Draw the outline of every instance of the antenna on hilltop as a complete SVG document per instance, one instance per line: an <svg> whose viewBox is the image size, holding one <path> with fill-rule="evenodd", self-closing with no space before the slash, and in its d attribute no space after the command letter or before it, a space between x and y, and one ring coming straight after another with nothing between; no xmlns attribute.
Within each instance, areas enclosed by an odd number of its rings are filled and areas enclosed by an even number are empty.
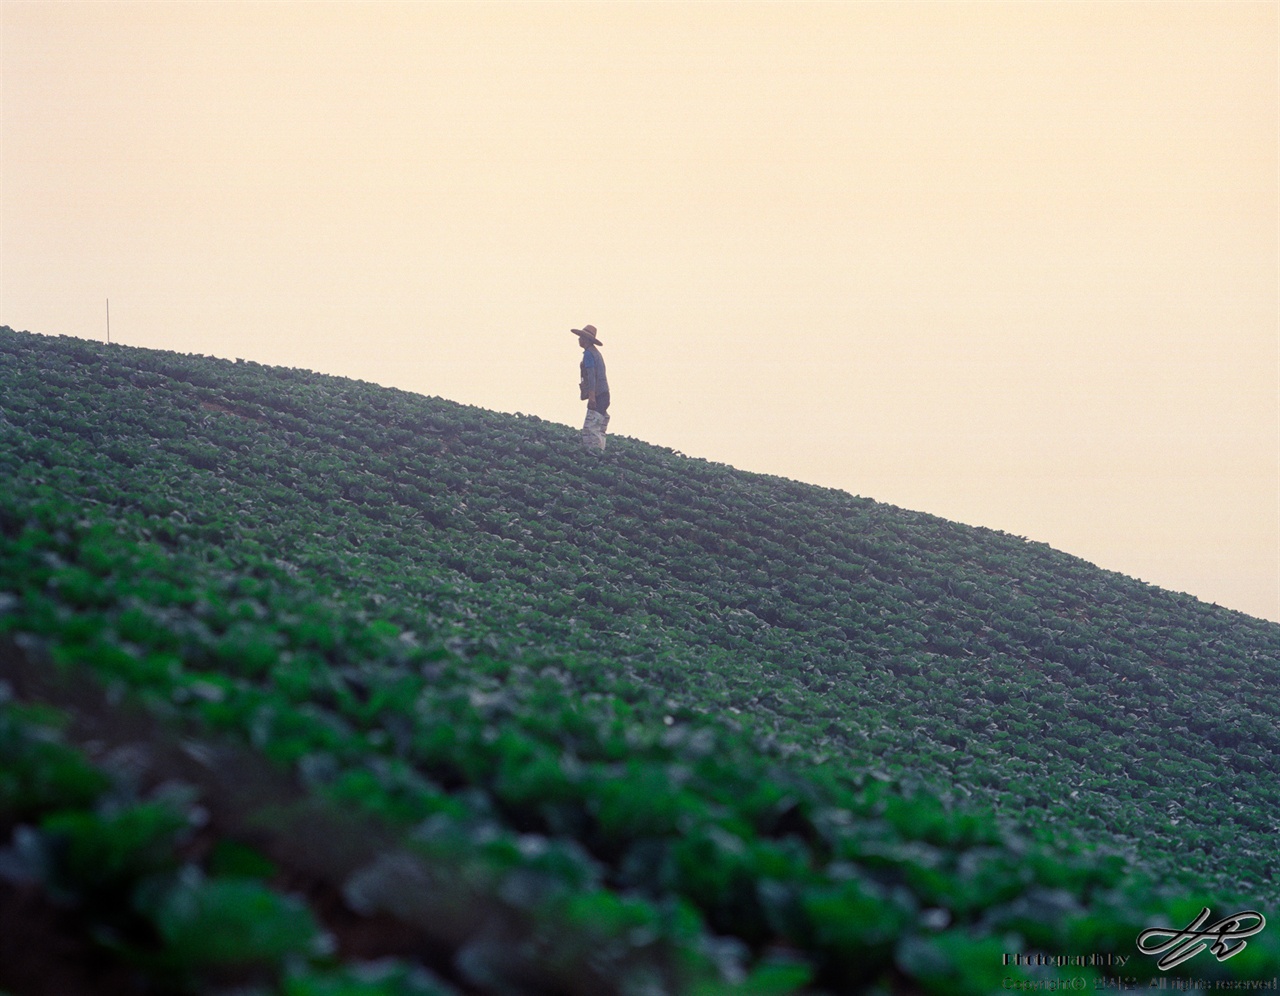
<svg viewBox="0 0 1280 996"><path fill-rule="evenodd" d="M110 326L109 303L109 297L106 300L106 324L107 344L110 344Z"/></svg>

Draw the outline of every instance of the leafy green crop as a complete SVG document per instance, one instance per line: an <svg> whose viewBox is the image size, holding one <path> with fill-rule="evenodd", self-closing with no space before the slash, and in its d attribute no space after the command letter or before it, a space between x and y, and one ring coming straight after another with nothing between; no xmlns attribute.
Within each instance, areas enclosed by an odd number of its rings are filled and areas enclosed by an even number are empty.
<svg viewBox="0 0 1280 996"><path fill-rule="evenodd" d="M65 959L87 937L102 950L89 964L99 966L108 952L150 982L138 991L176 993L206 991L211 982L234 977L278 981L286 991L341 991L448 996L455 991L405 963L387 962L376 970L334 971L328 938L300 898L281 894L263 881L202 869L187 848L200 810L189 787L160 786L144 799L126 764L100 768L62 738L67 715L48 709L24 709L0 704L0 761L11 778L49 785L27 816L41 816L37 825L18 824L10 847L0 850L0 899L12 882L20 888L37 882L60 907L78 912L85 937L50 938L49 959ZM40 775L62 772L73 766L93 777L45 781ZM242 864L251 849L231 839L222 840L223 851L238 851ZM13 967L0 961L0 980Z"/></svg>
<svg viewBox="0 0 1280 996"><path fill-rule="evenodd" d="M570 429L302 372L0 332L0 563L0 632L166 717L239 743L287 772L303 793L396 830L400 845L460 879L428 901L399 860L385 855L347 880L344 902L361 915L448 922L442 966L457 985L495 994L582 987L622 992L991 992L1019 972L999 963L1002 952L1128 952L1144 926L1180 922L1183 902L1264 904L1273 897L1280 711L1275 695L1280 627L1151 588L1024 540L789 481L734 471L622 438L603 460L583 465ZM196 864L179 854L193 829L165 822L151 800L104 808L102 774L52 739L9 736L0 713L0 747L23 762L0 776L0 817L62 850L49 889L108 896L147 886L113 930L143 930L197 977L237 951L284 992L416 992L437 984L402 964L379 975L331 961L309 912L272 889L290 862L226 838ZM1280 948L1263 934L1238 959L1194 965L1198 978L1270 971Z"/></svg>
<svg viewBox="0 0 1280 996"><path fill-rule="evenodd" d="M319 929L310 911L299 900L283 897L253 880L224 878L207 881L195 876L178 882L153 899L149 912L170 957L176 962L198 968L213 966L247 966L279 964L287 956L321 949Z"/></svg>

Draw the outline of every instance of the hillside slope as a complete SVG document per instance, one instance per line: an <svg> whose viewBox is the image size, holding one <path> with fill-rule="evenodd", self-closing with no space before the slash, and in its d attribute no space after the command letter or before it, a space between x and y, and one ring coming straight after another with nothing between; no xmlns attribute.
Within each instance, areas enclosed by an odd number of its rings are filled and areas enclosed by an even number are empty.
<svg viewBox="0 0 1280 996"><path fill-rule="evenodd" d="M38 636L108 676L154 691L302 767L321 787L402 797L405 818L420 819L444 804L411 802L425 772L447 796L483 781L502 822L522 832L573 837L608 866L607 887L641 890L683 864L656 842L688 834L681 792L651 781L674 778L703 800L717 778L745 797L757 774L778 789L752 802L757 830L788 841L844 840L817 815L830 805L881 807L878 784L938 801L902 811L896 833L942 848L994 847L1004 834L1030 834L1015 850L1103 843L1136 869L1225 901L1270 902L1276 897L1274 836L1280 803L1280 627L1116 576L1045 546L828 490L727 468L619 437L602 460L584 461L570 428L305 372L0 331L0 469L13 484L2 511L15 579L0 584L6 630ZM1015 922L1034 945L1060 945L1120 866L1106 861L1060 883L1035 863L971 876L939 855L907 875L918 907L986 936ZM433 724L398 702L397 683L410 665L458 694L436 714L443 730L481 722L500 740L509 725L569 748L579 764L597 749L615 767L655 749L678 759L676 775L638 772L640 801L593 797L588 824L566 795L566 762L525 743L491 784L451 733L420 742ZM407 762L348 784L349 770L298 732L296 748L280 747L277 712L230 715L241 677L283 689L316 710L363 716L372 747ZM677 887L716 931L738 937L758 959L776 934L819 951L817 981L860 978L831 938L800 942L783 922L800 908L758 885L739 923L734 871L723 881ZM1077 890L1040 934L1028 924L1029 894Z"/></svg>

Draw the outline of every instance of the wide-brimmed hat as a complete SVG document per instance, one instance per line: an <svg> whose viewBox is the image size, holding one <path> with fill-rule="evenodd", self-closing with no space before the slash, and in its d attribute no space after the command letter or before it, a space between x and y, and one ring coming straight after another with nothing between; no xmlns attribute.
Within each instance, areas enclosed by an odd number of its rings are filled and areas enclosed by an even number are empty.
<svg viewBox="0 0 1280 996"><path fill-rule="evenodd" d="M581 338L585 338L595 345L604 345L596 336L596 328L592 325L588 324L581 329L571 329L571 333L578 335Z"/></svg>

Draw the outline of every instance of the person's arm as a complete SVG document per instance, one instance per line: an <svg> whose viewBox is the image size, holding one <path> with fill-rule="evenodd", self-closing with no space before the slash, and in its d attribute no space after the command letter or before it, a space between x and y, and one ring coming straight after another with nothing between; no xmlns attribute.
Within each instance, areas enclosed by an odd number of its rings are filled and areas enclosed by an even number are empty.
<svg viewBox="0 0 1280 996"><path fill-rule="evenodd" d="M597 394L596 383L597 382L595 357L588 351L584 358L585 383L587 392L588 408L595 409Z"/></svg>

